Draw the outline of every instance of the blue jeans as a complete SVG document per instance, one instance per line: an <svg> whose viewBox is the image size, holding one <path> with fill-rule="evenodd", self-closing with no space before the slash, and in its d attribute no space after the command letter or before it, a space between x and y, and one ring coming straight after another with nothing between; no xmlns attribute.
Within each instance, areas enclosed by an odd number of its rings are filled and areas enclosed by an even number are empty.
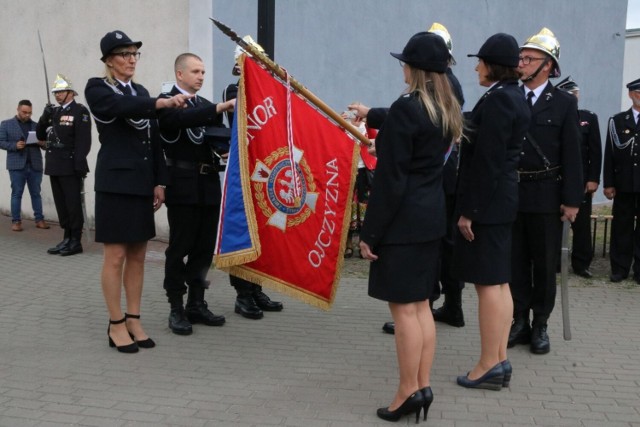
<svg viewBox="0 0 640 427"><path fill-rule="evenodd" d="M33 170L30 164L27 164L23 170L9 170L11 185L11 208L12 222L17 222L21 221L21 209L22 197L26 183L28 187L35 219L37 222L44 219L42 210L41 185L43 174L42 172Z"/></svg>

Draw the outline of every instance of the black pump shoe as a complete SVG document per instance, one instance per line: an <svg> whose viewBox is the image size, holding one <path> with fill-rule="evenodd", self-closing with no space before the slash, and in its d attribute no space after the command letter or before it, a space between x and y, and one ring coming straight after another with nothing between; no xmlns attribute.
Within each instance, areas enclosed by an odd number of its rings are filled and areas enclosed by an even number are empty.
<svg viewBox="0 0 640 427"><path fill-rule="evenodd" d="M108 339L110 347L115 347L118 352L127 353L137 353L139 350L139 348L135 341L133 343L121 346L116 346L116 345L110 335L110 328L111 324L120 324L125 322L126 318L127 317L123 317L123 318L117 321L109 320L108 333Z"/></svg>
<svg viewBox="0 0 640 427"><path fill-rule="evenodd" d="M130 332L128 333L131 337L137 344L140 348L144 348L148 349L150 348L154 348L156 344L155 343L151 338L148 338L144 340L137 340L134 335ZM134 315L126 313L125 314L125 320L129 318L134 319L140 319L140 315Z"/></svg>
<svg viewBox="0 0 640 427"><path fill-rule="evenodd" d="M419 421L419 415L425 404L425 397L420 389L409 396L397 409L392 411L387 407L379 408L377 411L377 416L383 420L396 422L404 415L415 413L416 417L416 425Z"/></svg>
<svg viewBox="0 0 640 427"><path fill-rule="evenodd" d="M469 379L467 375L457 377L457 384L463 387L468 388L484 389L498 391L502 388L504 382L505 372L502 363L498 363L478 379L474 380Z"/></svg>
<svg viewBox="0 0 640 427"><path fill-rule="evenodd" d="M433 394L432 390L430 386L421 389L422 394L425 399L423 406L424 415L423 416L423 420L426 421L427 419L428 411L430 406L433 401Z"/></svg>

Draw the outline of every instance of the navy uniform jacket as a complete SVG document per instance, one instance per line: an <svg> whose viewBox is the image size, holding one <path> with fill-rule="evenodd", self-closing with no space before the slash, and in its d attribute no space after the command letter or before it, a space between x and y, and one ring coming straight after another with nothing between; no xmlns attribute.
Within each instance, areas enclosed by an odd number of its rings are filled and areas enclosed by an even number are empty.
<svg viewBox="0 0 640 427"><path fill-rule="evenodd" d="M529 126L531 112L516 80L498 82L483 95L474 108L467 123L468 129L468 140L464 140L461 145L461 158L458 181L457 211L474 222L484 224L503 224L515 221L518 208L518 182L517 169L524 136Z"/></svg>
<svg viewBox="0 0 640 427"><path fill-rule="evenodd" d="M89 112L85 106L74 101L63 108L59 106L55 107L50 117L42 116L36 127L36 134L39 140L47 140L45 174L52 176L84 175L90 171L86 159L91 147L91 124Z"/></svg>
<svg viewBox="0 0 640 427"><path fill-rule="evenodd" d="M617 192L636 193L640 193L640 131L636 127L633 113L630 108L629 110L619 113L610 118L605 147L603 182L603 187L614 187Z"/></svg>
<svg viewBox="0 0 640 427"><path fill-rule="evenodd" d="M95 191L125 194L152 196L155 185L167 185L167 172L158 134L155 103L157 99L149 97L149 93L142 85L131 82L138 96L118 94L101 78L90 78L85 89L85 97L95 120L101 145L97 158L95 177ZM142 125L140 129L133 126L136 122Z"/></svg>
<svg viewBox="0 0 640 427"><path fill-rule="evenodd" d="M585 184L589 181L599 183L602 166L602 146L598 118L596 114L589 110L578 110L579 116L579 127L581 135L581 148L583 167L583 180Z"/></svg>
<svg viewBox="0 0 640 427"><path fill-rule="evenodd" d="M158 111L158 118L163 148L167 159L193 164L194 168L183 168L175 166L169 166L169 183L165 193L165 204L170 205L219 205L221 198L221 190L218 172L213 170L214 159L211 145L205 140L195 143L188 136L187 129L191 128L194 133L199 134L204 131L203 126L222 126L222 114L216 113L216 105L198 95L187 103L187 108L181 109L163 109ZM201 174L199 168L201 164L212 166L208 174ZM161 94L160 96L169 97L182 93L174 86L169 94Z"/></svg>
<svg viewBox="0 0 640 427"><path fill-rule="evenodd" d="M533 213L559 213L561 204L572 207L579 207L584 197L584 189L580 149L580 136L578 125L577 100L575 96L556 88L549 82L533 106L529 131L553 167L561 166L561 179L552 178L533 181L521 181L519 185L519 211ZM529 141L525 139L518 170L527 171L540 171L545 169L542 159Z"/></svg>
<svg viewBox="0 0 640 427"><path fill-rule="evenodd" d="M445 201L442 183L443 156L449 144L440 127L435 126L430 120L417 95L407 94L402 96L392 104L376 138L376 148L378 155L378 162L364 223L359 237L375 250L376 246L386 244L408 244L432 241L444 236L446 227Z"/></svg>

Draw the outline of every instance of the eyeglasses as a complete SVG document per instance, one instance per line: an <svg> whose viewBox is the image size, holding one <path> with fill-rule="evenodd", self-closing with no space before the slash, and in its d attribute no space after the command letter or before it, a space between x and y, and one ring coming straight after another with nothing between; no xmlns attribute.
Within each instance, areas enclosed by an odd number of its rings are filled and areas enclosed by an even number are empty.
<svg viewBox="0 0 640 427"><path fill-rule="evenodd" d="M523 63L524 65L528 65L533 61L545 60L547 58L538 58L529 56L525 56L523 57L519 57L519 61Z"/></svg>
<svg viewBox="0 0 640 427"><path fill-rule="evenodd" d="M132 57L139 61L141 54L140 52L135 52L125 51L123 52L117 52L113 53L113 55L117 55L122 57L125 60L129 61Z"/></svg>

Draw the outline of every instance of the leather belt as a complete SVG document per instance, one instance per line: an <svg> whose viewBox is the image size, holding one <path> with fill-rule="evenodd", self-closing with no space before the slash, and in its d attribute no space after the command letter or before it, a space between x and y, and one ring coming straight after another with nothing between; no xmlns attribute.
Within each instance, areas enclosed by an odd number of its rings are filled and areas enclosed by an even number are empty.
<svg viewBox="0 0 640 427"><path fill-rule="evenodd" d="M167 158L166 161L167 166L175 167L180 169L191 170L196 170L199 174L206 175L217 173L219 170L218 166L214 164L210 164L179 160Z"/></svg>
<svg viewBox="0 0 640 427"><path fill-rule="evenodd" d="M552 179L561 180L561 166L556 166L551 168L537 171L532 171L518 170L519 183L520 182L535 181L548 179Z"/></svg>

